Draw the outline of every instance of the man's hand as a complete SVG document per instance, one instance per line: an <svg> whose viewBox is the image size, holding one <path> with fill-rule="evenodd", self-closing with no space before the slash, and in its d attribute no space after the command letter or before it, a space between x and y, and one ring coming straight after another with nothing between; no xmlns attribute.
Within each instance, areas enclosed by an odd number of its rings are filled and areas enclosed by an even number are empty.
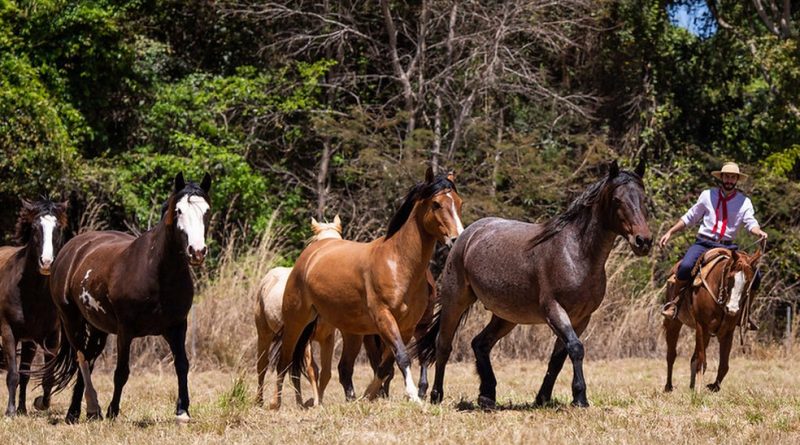
<svg viewBox="0 0 800 445"><path fill-rule="evenodd" d="M672 234L670 229L660 238L659 243L659 247L663 249L666 245L670 239Z"/></svg>
<svg viewBox="0 0 800 445"><path fill-rule="evenodd" d="M753 235L758 236L761 241L766 240L768 237L767 233L760 229L760 227L755 227L751 232Z"/></svg>

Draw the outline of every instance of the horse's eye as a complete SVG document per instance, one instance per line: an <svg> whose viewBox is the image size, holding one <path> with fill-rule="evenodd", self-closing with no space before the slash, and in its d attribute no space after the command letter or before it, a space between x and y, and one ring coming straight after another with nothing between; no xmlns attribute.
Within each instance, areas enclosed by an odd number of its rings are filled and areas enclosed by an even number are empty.
<svg viewBox="0 0 800 445"><path fill-rule="evenodd" d="M442 208L441 204L435 201L434 201L432 206L433 210L438 210Z"/></svg>
<svg viewBox="0 0 800 445"><path fill-rule="evenodd" d="M176 209L176 213L177 215L181 215L182 213L181 209Z"/></svg>

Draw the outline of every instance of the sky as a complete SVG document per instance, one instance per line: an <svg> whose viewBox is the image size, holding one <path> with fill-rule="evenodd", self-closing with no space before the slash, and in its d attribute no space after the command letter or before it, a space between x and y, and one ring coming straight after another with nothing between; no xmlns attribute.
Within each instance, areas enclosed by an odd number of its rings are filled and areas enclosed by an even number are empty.
<svg viewBox="0 0 800 445"><path fill-rule="evenodd" d="M668 14L673 25L686 29L694 35L702 37L709 37L717 31L715 26L711 29L702 29L705 22L705 18L710 17L710 12L704 0L696 0L674 5L668 6Z"/></svg>

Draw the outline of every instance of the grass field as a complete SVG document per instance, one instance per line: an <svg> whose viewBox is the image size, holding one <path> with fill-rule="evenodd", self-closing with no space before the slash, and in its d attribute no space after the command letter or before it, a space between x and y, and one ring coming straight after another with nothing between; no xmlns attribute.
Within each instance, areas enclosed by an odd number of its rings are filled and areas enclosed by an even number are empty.
<svg viewBox="0 0 800 445"><path fill-rule="evenodd" d="M497 365L499 411L484 412L470 408L477 394L478 381L470 363L451 364L445 386L445 400L441 406L419 405L404 401L399 380L395 380L390 400L345 402L335 372L323 407L307 410L297 408L291 395L285 399L284 407L278 413L252 405L256 381L253 372L241 378L235 374L216 371L190 372L193 423L184 427L175 426L172 414L176 385L171 369L134 371L123 395L122 415L117 421L85 422L72 426L62 423L68 400L66 393L56 396L50 413L34 413L29 416L3 420L0 429L0 444L91 444L322 443L641 443L798 443L800 436L800 382L797 360L734 358L721 393L703 391L694 396L688 389L688 365L686 357L678 357L675 393L662 393L665 369L662 360L636 359L585 362L590 409L569 408L571 369L567 364L553 393L559 402L554 408L534 409L527 405L535 396L546 366L540 362L502 362ZM101 404L106 407L112 392L111 372L96 372ZM356 370L356 386L363 390L370 372L363 366ZM706 381L713 379L716 363L710 363Z"/></svg>

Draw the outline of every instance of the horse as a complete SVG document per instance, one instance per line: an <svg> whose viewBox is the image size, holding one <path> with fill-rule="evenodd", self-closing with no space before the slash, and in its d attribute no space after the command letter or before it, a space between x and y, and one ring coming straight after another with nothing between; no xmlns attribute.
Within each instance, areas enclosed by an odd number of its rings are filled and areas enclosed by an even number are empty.
<svg viewBox="0 0 800 445"><path fill-rule="evenodd" d="M182 172L175 176L173 190L162 209L162 218L156 226L138 237L117 231L96 231L83 233L67 242L53 264L50 285L52 299L57 307L62 326L62 340L56 357L50 366L54 369L57 389L64 389L79 370L66 418L67 424L79 421L84 388L88 419L103 419L91 377L94 361L103 350L109 333L117 334L117 360L114 375L114 392L106 414L111 420L119 415L122 390L129 376L129 359L131 342L134 338L149 335L162 335L168 343L173 355L178 384L178 397L176 405L176 422L183 423L190 421L187 377L189 365L185 347L187 317L193 301L194 291L191 268L202 265L208 251L205 240L210 214L210 197L211 177L207 172L199 185L185 182Z"/></svg>
<svg viewBox="0 0 800 445"><path fill-rule="evenodd" d="M366 391L366 398L374 399L391 370L393 357L403 373L407 397L413 401L420 402L410 371L410 359L405 347L428 304L428 288L426 272L437 239L450 246L463 230L461 219L461 199L458 195L452 174L434 176L429 167L424 180L411 188L397 213L392 217L386 235L368 243L332 239L311 243L300 255L289 277L284 296L283 312L284 326L278 364L275 395L270 407L276 410L280 405L283 379L291 364L294 388L299 391L299 376L304 348L312 335L317 319L321 318L344 333L361 335L378 334L388 347L383 352L378 371Z"/></svg>
<svg viewBox="0 0 800 445"><path fill-rule="evenodd" d="M435 377L430 397L432 403L441 403L443 396L443 382L454 335L469 308L478 300L492 313L491 320L472 341L480 383L478 404L490 409L496 406L496 380L490 360L490 353L495 344L518 324L548 324L557 337L544 379L535 401L537 407L551 402L553 385L568 355L573 365L572 406L588 407L582 363L585 349L579 338L605 296L606 284L605 264L618 236L624 237L636 256L647 255L653 242L647 222L646 196L643 181L644 165L641 161L634 173L620 170L615 160L610 165L606 176L592 185L573 201L566 211L541 225L498 218L484 218L470 225L456 241L447 258L441 281L440 297L441 305L431 328L414 348L418 355L428 360L435 356Z"/></svg>
<svg viewBox="0 0 800 445"><path fill-rule="evenodd" d="M751 256L738 250L714 249L703 255L708 258L718 255L717 261L711 260L706 271L701 268L699 282L691 287L687 299L680 307L676 319L664 319L667 348L667 378L664 392L673 391L672 378L673 367L677 354L677 344L683 324L695 329L695 349L691 359L690 389L695 390L696 379L701 387L706 366L706 352L711 336L715 336L719 339L720 361L715 381L706 386L710 391L717 392L729 368L729 360L735 329L748 319L746 315L752 302L750 291L755 275L756 266L762 255L761 249Z"/></svg>
<svg viewBox="0 0 800 445"><path fill-rule="evenodd" d="M56 203L46 199L33 203L23 199L15 229L15 239L22 247L0 246L0 335L2 339L0 354L4 356L7 373L6 381L9 395L6 416L13 416L17 413L27 414L26 393L30 367L36 352L37 344L43 347L46 359L51 359L59 341L59 330L58 315L50 297L49 280L51 266L63 243L63 231L67 224L67 202ZM35 398L34 405L40 411L49 407L52 384L52 374L46 374L42 381L43 395ZM20 363L18 368L16 355L18 342L22 342ZM19 384L19 402L15 406L15 394Z"/></svg>
<svg viewBox="0 0 800 445"><path fill-rule="evenodd" d="M261 405L263 401L263 384L270 361L269 350L273 340L283 327L282 310L284 290L292 267L274 267L264 276L256 290L255 320L258 338L258 354L257 365L258 379L257 404ZM314 396L311 403L315 406L321 403L325 388L330 380L335 330L320 320L312 339L320 344L320 350L322 371L318 378L317 366L314 361L310 343L306 349L304 358L306 371ZM333 223L319 223L312 217L311 222L313 234L311 242L327 239L341 239L342 226L340 218L336 214ZM303 405L302 400L298 400L298 404Z"/></svg>

